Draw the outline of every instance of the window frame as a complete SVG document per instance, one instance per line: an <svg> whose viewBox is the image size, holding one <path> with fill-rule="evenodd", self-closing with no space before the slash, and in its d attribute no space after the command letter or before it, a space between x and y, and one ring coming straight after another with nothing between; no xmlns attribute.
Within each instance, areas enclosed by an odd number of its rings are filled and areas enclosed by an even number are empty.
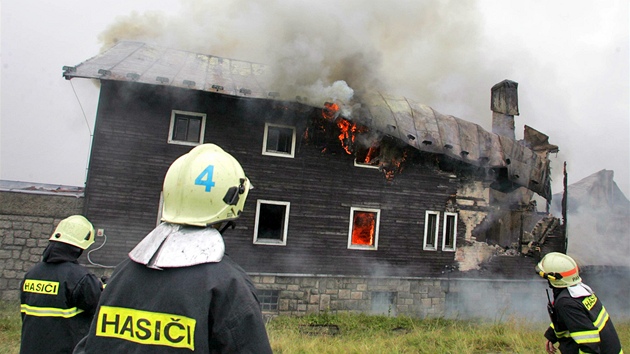
<svg viewBox="0 0 630 354"><path fill-rule="evenodd" d="M458 214L453 212L445 212L444 217L442 237L442 251L456 251L457 228ZM452 247L447 247L446 244L447 237L451 238L447 233L447 227L448 221L447 223L449 217L453 217L453 228L452 243Z"/></svg>
<svg viewBox="0 0 630 354"><path fill-rule="evenodd" d="M364 250L371 250L375 251L378 250L378 240L380 224L380 214L381 210L379 209L358 207L350 207L350 216L349 225L348 240L347 249ZM376 213L375 222L374 239L373 246L358 245L352 244L352 235L354 220L354 215L355 211Z"/></svg>
<svg viewBox="0 0 630 354"><path fill-rule="evenodd" d="M257 202L256 209L254 230L253 237L253 244L260 245L282 246L286 246L287 242L288 234L288 229L290 210L290 202L284 201L267 200L259 199ZM259 240L258 233L260 217L261 204L281 205L285 205L285 211L283 225L282 236L282 240L271 239L261 238Z"/></svg>
<svg viewBox="0 0 630 354"><path fill-rule="evenodd" d="M262 155L290 158L295 158L296 136L296 130L295 126L292 126L277 124L266 122L265 125L263 137L262 151ZM290 152L270 151L267 150L267 142L269 135L269 127L276 128L292 129L291 147Z"/></svg>
<svg viewBox="0 0 630 354"><path fill-rule="evenodd" d="M196 146L204 143L205 136L205 125L206 127L207 114L203 113L178 110L172 110L169 128L168 138L167 142L170 144L184 145L191 146ZM201 118L201 123L199 137L198 141L194 142L189 141L175 140L173 138L173 132L175 128L175 124L177 115L182 115Z"/></svg>
<svg viewBox="0 0 630 354"><path fill-rule="evenodd" d="M437 211L427 210L425 212L424 233L423 246L423 250L428 251L436 251L438 248L438 240L439 230L440 214L441 213ZM427 246L428 235L429 229L429 215L436 215L435 231L433 237L433 246Z"/></svg>

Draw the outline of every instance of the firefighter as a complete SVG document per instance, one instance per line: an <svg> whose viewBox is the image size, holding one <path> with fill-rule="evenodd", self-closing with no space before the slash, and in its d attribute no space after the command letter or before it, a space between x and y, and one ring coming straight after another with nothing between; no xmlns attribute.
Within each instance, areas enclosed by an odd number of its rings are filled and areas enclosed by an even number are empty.
<svg viewBox="0 0 630 354"><path fill-rule="evenodd" d="M214 144L201 144L177 159L168 169L163 184L162 222L131 250L128 258L119 264L108 281L88 335L77 346L74 353L169 353L173 352L226 353L272 353L255 288L251 280L244 270L226 255L222 232L240 216L250 189L250 182L236 159Z"/></svg>
<svg viewBox="0 0 630 354"><path fill-rule="evenodd" d="M618 354L623 353L617 333L606 309L590 287L583 283L579 273L578 265L570 256L556 252L551 252L544 256L536 267L536 273L548 281L549 285L553 290L553 303L549 299L548 310L552 323L545 333L546 341L546 351L551 354L557 352L554 343L558 343L561 354L584 353Z"/></svg>
<svg viewBox="0 0 630 354"><path fill-rule="evenodd" d="M43 253L42 261L38 263L25 274L20 291L22 324L20 353L70 353L78 342L87 334L102 291L102 284L98 278L77 262L82 252L94 242L95 233L92 224L82 215L73 215L61 221L50 238L49 243Z"/></svg>

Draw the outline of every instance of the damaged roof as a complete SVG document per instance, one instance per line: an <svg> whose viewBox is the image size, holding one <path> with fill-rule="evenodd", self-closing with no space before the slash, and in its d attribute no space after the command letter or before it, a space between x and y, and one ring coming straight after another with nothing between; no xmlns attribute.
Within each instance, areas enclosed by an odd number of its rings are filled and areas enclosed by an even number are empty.
<svg viewBox="0 0 630 354"><path fill-rule="evenodd" d="M479 125L448 115L441 114L429 107L406 98L394 97L377 92L373 92L361 98L361 123L374 130L393 137L421 151L445 155L468 164L502 171L504 181L499 188L506 192L524 186L550 201L551 195L549 168L549 161L518 141L486 131ZM271 99L278 99L278 93L271 90L270 70L267 65L184 51L137 42L121 41L108 50L75 66L63 66L63 75L65 79L82 78L135 82L211 92L240 97Z"/></svg>

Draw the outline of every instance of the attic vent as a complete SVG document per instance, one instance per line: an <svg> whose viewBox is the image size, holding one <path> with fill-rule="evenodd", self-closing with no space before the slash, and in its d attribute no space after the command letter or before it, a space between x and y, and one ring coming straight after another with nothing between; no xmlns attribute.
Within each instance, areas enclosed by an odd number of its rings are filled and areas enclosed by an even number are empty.
<svg viewBox="0 0 630 354"><path fill-rule="evenodd" d="M193 87L197 84L196 83L195 81L187 80L183 80L183 84L189 87Z"/></svg>
<svg viewBox="0 0 630 354"><path fill-rule="evenodd" d="M249 89L242 88L238 91L241 93L245 95L247 95L251 94L251 90Z"/></svg>
<svg viewBox="0 0 630 354"><path fill-rule="evenodd" d="M463 149L460 153L461 155L465 157L465 156L469 155L469 152L467 151L463 151Z"/></svg>
<svg viewBox="0 0 630 354"><path fill-rule="evenodd" d="M129 73L125 76L128 78L133 81L135 81L139 79L140 75L136 73Z"/></svg>
<svg viewBox="0 0 630 354"><path fill-rule="evenodd" d="M426 140L425 139L422 143L425 145L432 145L432 141Z"/></svg>
<svg viewBox="0 0 630 354"><path fill-rule="evenodd" d="M279 96L279 93L277 92L269 92L268 95L270 97L275 98Z"/></svg>
<svg viewBox="0 0 630 354"><path fill-rule="evenodd" d="M103 69L99 69L98 71L98 75L99 74L103 76L107 76L111 75L111 71L109 70Z"/></svg>
<svg viewBox="0 0 630 354"><path fill-rule="evenodd" d="M224 89L224 87L219 85L212 85L211 88L217 91L223 91Z"/></svg>
<svg viewBox="0 0 630 354"><path fill-rule="evenodd" d="M156 81L160 82L160 83L164 84L169 82L169 79L165 77L158 76L157 78L156 76Z"/></svg>
<svg viewBox="0 0 630 354"><path fill-rule="evenodd" d="M453 146L449 144L445 144L444 147L444 148L448 149L452 149L453 147Z"/></svg>
<svg viewBox="0 0 630 354"><path fill-rule="evenodd" d="M407 136L409 140L415 140L416 138L414 135L410 134L407 135Z"/></svg>

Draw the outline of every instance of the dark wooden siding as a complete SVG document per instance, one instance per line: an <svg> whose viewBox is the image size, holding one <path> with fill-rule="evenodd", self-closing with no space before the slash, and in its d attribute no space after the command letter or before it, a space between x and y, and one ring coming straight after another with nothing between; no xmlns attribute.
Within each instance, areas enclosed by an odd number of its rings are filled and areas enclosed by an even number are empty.
<svg viewBox="0 0 630 354"><path fill-rule="evenodd" d="M178 110L207 113L205 141L217 144L238 159L255 187L250 193L244 212L235 229L226 231L224 237L228 253L248 271L280 273L419 276L440 275L446 267L454 263L454 252L422 251L425 210L440 211L440 232L447 202L457 191L458 179L425 164L407 163L403 172L389 182L379 170L353 167L353 157L345 153L336 137L337 133L331 132L330 139L306 137L305 129L312 129L319 113L317 109L263 100L241 99L209 93L139 84L126 84L104 81L102 87L86 192L86 214L97 228L104 228L108 238L106 246L91 256L98 263L113 265L121 261L140 240L155 227L162 181L170 163L192 147L167 144L171 110ZM253 240L256 204L259 199L291 202L287 246L254 245ZM347 249L350 211L351 206L381 209L378 251ZM261 155L265 121L297 126L298 140L294 159ZM463 225L459 221L458 235L464 235Z"/></svg>

